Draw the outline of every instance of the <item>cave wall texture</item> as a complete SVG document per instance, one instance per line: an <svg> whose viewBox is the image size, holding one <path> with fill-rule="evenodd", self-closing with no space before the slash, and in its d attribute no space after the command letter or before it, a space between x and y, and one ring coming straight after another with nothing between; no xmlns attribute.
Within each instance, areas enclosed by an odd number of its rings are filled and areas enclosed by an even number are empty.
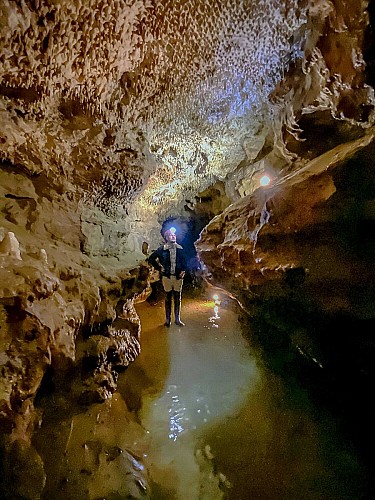
<svg viewBox="0 0 375 500"><path fill-rule="evenodd" d="M33 401L52 371L55 385L68 383L73 399L86 404L107 400L116 389L116 370L127 366L140 352L140 327L133 303L146 297L154 278L141 249L156 247L160 240L160 227L165 218L210 219L196 245L207 279L236 295L250 316L272 324L276 337L273 347L287 338L304 355L333 370L344 367L354 342L357 362L352 370L372 376L372 327L374 319L374 219L375 215L374 132L374 77L373 6L366 1L314 0L202 1L144 0L2 0L0 7L0 263L0 367L0 416L3 448L21 457L28 453L39 463L30 441L37 419ZM341 366L333 353L344 323L351 325L363 343L346 336ZM297 319L291 336L275 309ZM272 179L271 187L259 188L259 177L266 172ZM340 326L330 340L325 333L338 316ZM327 348L320 358L314 342ZM43 463L38 487L43 490Z"/></svg>

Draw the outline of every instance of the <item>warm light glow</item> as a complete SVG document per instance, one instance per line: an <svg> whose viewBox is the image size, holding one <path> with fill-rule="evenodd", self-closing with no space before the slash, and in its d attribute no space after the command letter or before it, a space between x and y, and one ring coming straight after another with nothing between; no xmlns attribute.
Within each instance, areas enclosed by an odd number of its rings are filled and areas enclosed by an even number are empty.
<svg viewBox="0 0 375 500"><path fill-rule="evenodd" d="M260 185L263 186L268 186L270 184L271 180L269 176L267 175L263 175L260 179Z"/></svg>
<svg viewBox="0 0 375 500"><path fill-rule="evenodd" d="M214 308L214 318L216 319L220 319L219 314L219 308L220 307L216 306Z"/></svg>

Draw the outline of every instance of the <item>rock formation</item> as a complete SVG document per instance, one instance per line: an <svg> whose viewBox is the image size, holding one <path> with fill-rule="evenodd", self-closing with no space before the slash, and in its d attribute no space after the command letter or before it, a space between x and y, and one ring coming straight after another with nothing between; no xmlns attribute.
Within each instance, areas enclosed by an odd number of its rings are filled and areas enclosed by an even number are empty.
<svg viewBox="0 0 375 500"><path fill-rule="evenodd" d="M42 461L30 441L40 416L34 405L35 397L44 393L46 387L54 387L69 396L65 404L69 406L79 403L83 405L106 401L116 391L118 371L125 368L140 353L140 323L133 304L149 293L149 269L144 266L131 267L108 255L101 263L95 259L93 246L89 258L84 248L88 241L81 228L86 226L77 207L77 202L57 193L39 178L29 178L23 173L13 173L2 169L1 176L2 222L0 252L1 370L0 393L0 417L2 432L1 446L10 451L7 461L20 470L16 482L20 486L17 494L36 499L45 486L45 476ZM8 470L2 476L9 479L4 488L14 484L14 473ZM110 255L110 237L101 236L106 254ZM31 468L35 469L35 474L30 477L26 471Z"/></svg>
<svg viewBox="0 0 375 500"><path fill-rule="evenodd" d="M252 318L266 317L278 332L286 333L272 312L272 304L292 306L297 326L292 336L280 335L319 365L339 368L322 333L337 314L363 332L357 371L372 375L371 363L362 352L364 345L372 347L373 298L374 246L372 234L374 189L373 161L374 114L373 6L364 0L271 0L248 1L98 0L3 0L0 6L0 310L1 370L0 393L1 448L19 464L36 464L29 498L37 498L48 485L41 458L30 443L39 418L34 405L50 385L68 388L75 403L87 405L108 400L116 389L116 374L136 357L140 348L140 326L133 303L148 296L153 278L144 261L148 251L158 246L161 224L168 216L196 222L200 229L211 219L196 245L208 278L236 295ZM310 320L318 314L323 328L314 336L296 312L302 310ZM272 180L269 188L259 188L259 178L266 173ZM311 344L325 345L325 354L319 358ZM100 456L105 447L97 445L87 454ZM349 336L345 342L348 354L352 344ZM19 495L26 495L20 484Z"/></svg>

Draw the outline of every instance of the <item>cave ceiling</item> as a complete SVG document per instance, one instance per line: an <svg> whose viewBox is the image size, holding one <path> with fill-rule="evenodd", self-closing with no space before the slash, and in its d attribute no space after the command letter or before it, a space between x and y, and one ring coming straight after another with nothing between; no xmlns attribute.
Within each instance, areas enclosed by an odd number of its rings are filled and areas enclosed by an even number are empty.
<svg viewBox="0 0 375 500"><path fill-rule="evenodd" d="M109 212L133 213L141 220L152 214L166 215L218 181L224 181L230 201L250 193L254 186L254 174L267 168L277 176L303 167L313 158L340 143L363 135L373 122L373 91L368 80L366 55L369 51L367 2L275 0L174 1L162 0L2 0L0 8L0 149L4 168L17 168L31 175L42 175L61 190L74 193L88 205ZM319 126L330 133L319 137Z"/></svg>

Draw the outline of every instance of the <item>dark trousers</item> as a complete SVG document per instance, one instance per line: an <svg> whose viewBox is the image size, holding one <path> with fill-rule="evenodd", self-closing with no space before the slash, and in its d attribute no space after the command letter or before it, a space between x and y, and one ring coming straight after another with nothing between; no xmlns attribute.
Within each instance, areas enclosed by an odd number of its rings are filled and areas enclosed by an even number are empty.
<svg viewBox="0 0 375 500"><path fill-rule="evenodd" d="M166 292L165 302L166 324L169 327L171 323L172 303L172 297L174 304L174 314L176 324L181 322L180 316L181 308L181 291L177 291L171 290L173 291Z"/></svg>

